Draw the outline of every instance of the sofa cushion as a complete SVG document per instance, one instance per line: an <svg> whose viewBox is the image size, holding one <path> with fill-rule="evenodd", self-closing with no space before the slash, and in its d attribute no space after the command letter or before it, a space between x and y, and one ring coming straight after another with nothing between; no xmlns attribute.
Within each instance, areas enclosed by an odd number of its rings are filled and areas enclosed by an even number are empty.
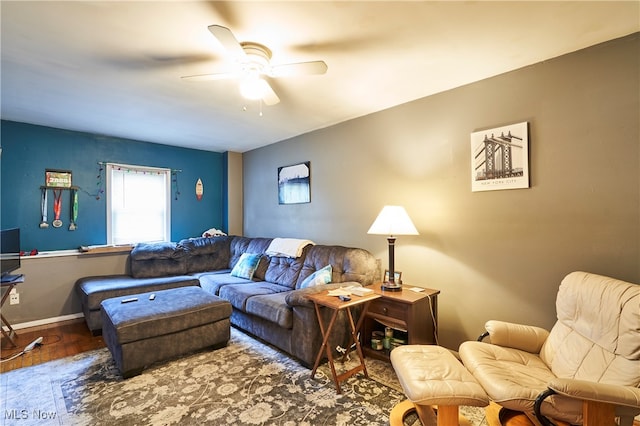
<svg viewBox="0 0 640 426"><path fill-rule="evenodd" d="M268 269L270 261L270 260L269 256L265 255L261 255L260 260L255 271L253 278L255 280L262 281L266 280L266 273Z"/></svg>
<svg viewBox="0 0 640 426"><path fill-rule="evenodd" d="M281 327L289 329L293 328L293 309L287 304L285 300L290 291L279 292L279 293L255 296L248 298L245 308L247 313L251 314L277 324Z"/></svg>
<svg viewBox="0 0 640 426"><path fill-rule="evenodd" d="M231 276L248 279L251 280L253 277L256 269L261 258L260 254L243 253L239 260L233 268L231 272Z"/></svg>
<svg viewBox="0 0 640 426"><path fill-rule="evenodd" d="M177 246L184 248L187 254L187 271L190 273L219 270L228 268L230 256L230 243L232 237L224 236L205 238L193 238L181 240Z"/></svg>
<svg viewBox="0 0 640 426"><path fill-rule="evenodd" d="M332 269L331 265L328 265L316 271L303 280L299 287L302 288L312 287L318 285L327 284L331 282L332 276Z"/></svg>
<svg viewBox="0 0 640 426"><path fill-rule="evenodd" d="M114 297L130 295L140 293L187 286L198 286L199 282L197 278L192 276L174 276L150 278L134 278L128 275L109 275L105 276L91 276L81 278L76 281L76 289L81 299L83 306L87 307L89 311L100 309L100 304L103 300Z"/></svg>
<svg viewBox="0 0 640 426"><path fill-rule="evenodd" d="M303 250L303 255L297 258L281 257L274 256L270 258L269 266L265 275L265 280L271 282L294 289L303 265L304 259L311 245L307 245Z"/></svg>
<svg viewBox="0 0 640 426"><path fill-rule="evenodd" d="M219 296L224 299L229 301L232 305L235 308L246 312L246 304L249 299L255 296L273 294L290 291L289 287L282 286L272 283L262 281L264 282L255 282L240 284L231 284L221 287L219 291Z"/></svg>
<svg viewBox="0 0 640 426"><path fill-rule="evenodd" d="M259 238L237 237L234 236L230 244L230 255L228 268L233 268L243 253L255 253L264 254L273 238Z"/></svg>
<svg viewBox="0 0 640 426"><path fill-rule="evenodd" d="M176 275L183 275L187 273L186 251L182 248L171 242L162 242L158 243L138 243L130 253L130 261L131 275L135 278L162 277Z"/></svg>
<svg viewBox="0 0 640 426"><path fill-rule="evenodd" d="M250 284L254 281L243 278L235 277L230 274L230 270L224 273L208 273L198 274L201 287L208 292L215 295L219 295L220 289L224 286L238 284Z"/></svg>
<svg viewBox="0 0 640 426"><path fill-rule="evenodd" d="M137 260L169 259L181 258L185 254L181 251L177 251L177 245L172 242L157 242L153 243L137 243L130 253L132 259Z"/></svg>
<svg viewBox="0 0 640 426"><path fill-rule="evenodd" d="M366 250L358 248L351 248L340 246L316 245L309 246L301 269L297 281L296 288L300 288L300 284L310 275L329 264L332 266L332 278L331 282L339 283L349 281L356 281L366 286L380 280L380 269L377 261L373 255Z"/></svg>

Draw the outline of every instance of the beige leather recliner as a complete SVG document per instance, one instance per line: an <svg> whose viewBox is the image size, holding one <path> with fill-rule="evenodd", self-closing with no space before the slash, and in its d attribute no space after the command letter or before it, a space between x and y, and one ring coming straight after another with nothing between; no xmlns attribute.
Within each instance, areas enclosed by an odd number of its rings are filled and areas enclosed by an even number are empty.
<svg viewBox="0 0 640 426"><path fill-rule="evenodd" d="M485 325L491 342L464 342L458 350L465 366L485 390L490 400L508 409L523 412L533 420L545 425L553 424L549 419L575 424L604 426L614 424L613 417L618 417L620 426L633 425L633 417L640 414L640 285L630 283L607 277L583 272L572 272L564 278L559 288L556 301L557 321L550 332L538 327L489 320Z"/></svg>

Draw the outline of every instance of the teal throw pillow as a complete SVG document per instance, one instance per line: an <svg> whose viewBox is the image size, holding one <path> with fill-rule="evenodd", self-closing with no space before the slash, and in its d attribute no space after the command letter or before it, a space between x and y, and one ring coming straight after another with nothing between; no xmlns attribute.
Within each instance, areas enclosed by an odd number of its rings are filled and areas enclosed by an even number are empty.
<svg viewBox="0 0 640 426"><path fill-rule="evenodd" d="M231 272L231 275L236 277L243 278L251 280L252 279L261 257L261 254L255 254L243 253Z"/></svg>
<svg viewBox="0 0 640 426"><path fill-rule="evenodd" d="M309 276L301 283L300 288L305 288L330 283L332 280L332 269L331 265L328 265L318 270Z"/></svg>

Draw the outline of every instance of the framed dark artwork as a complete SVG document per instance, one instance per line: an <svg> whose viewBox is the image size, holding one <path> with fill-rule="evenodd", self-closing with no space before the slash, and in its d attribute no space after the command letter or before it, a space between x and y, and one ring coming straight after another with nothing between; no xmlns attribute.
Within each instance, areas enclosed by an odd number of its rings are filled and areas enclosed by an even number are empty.
<svg viewBox="0 0 640 426"><path fill-rule="evenodd" d="M278 196L279 204L291 204L310 203L310 162L295 164L296 165L278 167Z"/></svg>
<svg viewBox="0 0 640 426"><path fill-rule="evenodd" d="M528 121L471 133L471 174L472 192L483 191L529 188L528 127Z"/></svg>

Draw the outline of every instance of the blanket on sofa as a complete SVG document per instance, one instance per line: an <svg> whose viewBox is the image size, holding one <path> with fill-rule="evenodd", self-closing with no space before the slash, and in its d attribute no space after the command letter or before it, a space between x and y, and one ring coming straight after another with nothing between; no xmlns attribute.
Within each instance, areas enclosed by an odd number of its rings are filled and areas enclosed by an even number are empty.
<svg viewBox="0 0 640 426"><path fill-rule="evenodd" d="M315 245L313 241L305 239L283 238L274 238L271 242L265 253L270 256L297 258L301 256L304 248L308 245Z"/></svg>

